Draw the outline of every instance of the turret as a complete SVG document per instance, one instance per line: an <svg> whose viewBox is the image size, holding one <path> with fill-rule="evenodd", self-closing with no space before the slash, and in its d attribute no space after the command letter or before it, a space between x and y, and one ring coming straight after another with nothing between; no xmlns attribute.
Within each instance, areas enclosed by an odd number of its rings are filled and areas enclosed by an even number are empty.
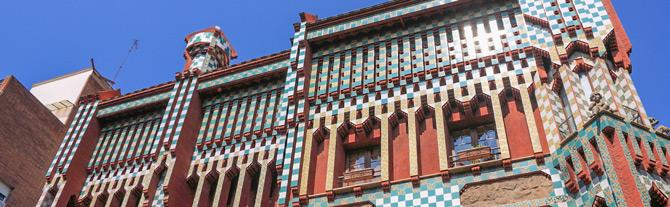
<svg viewBox="0 0 670 207"><path fill-rule="evenodd" d="M190 70L193 71L198 70L205 72L220 68L225 68L229 66L232 59L236 58L237 54L224 34L218 26L212 27L189 34L185 39L187 44L184 55L186 62L184 69L184 71Z"/></svg>

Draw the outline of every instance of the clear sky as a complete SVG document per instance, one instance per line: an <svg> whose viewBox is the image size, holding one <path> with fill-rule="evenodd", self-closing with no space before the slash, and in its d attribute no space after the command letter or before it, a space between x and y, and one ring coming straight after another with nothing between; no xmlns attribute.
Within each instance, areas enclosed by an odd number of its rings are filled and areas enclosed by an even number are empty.
<svg viewBox="0 0 670 207"><path fill-rule="evenodd" d="M182 55L185 44L183 39L188 33L214 25L220 26L239 54L238 62L288 49L293 32L292 24L299 21L298 13L307 11L323 18L379 3L384 0L277 0L255 1L227 0L199 1L119 0L107 1L65 0L51 1L20 0L16 1L5 1L0 8L0 77L13 74L28 88L34 83L89 66L89 58L95 59L97 69L105 76L111 78L126 56L128 50L134 39L139 40L139 49L131 55L117 78L115 87L121 87L123 94L174 79L174 73L182 69L184 62ZM670 29L668 22L670 18L670 0L613 0L633 45L633 79L648 113L660 119L666 124L670 123L669 97L670 93L670 68L666 63L670 58L666 51L670 46Z"/></svg>

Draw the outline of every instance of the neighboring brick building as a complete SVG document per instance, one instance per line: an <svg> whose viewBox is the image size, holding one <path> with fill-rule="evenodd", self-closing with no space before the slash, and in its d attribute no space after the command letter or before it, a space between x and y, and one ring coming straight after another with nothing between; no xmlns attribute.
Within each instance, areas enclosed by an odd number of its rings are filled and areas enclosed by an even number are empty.
<svg viewBox="0 0 670 207"><path fill-rule="evenodd" d="M49 162L56 151L61 139L65 132L65 126L45 107L18 81L12 75L0 80L0 206L6 205L12 207L30 206L34 205L41 195L43 183L43 171L47 169Z"/></svg>
<svg viewBox="0 0 670 207"><path fill-rule="evenodd" d="M173 81L116 97L105 95L84 97L64 140L47 173L43 193L38 205L47 206L472 206L510 205L518 206L667 206L670 137L666 127L653 128L631 80L630 43L609 0L420 0L416 1L393 1L322 20L311 14L301 13L289 50L234 65L228 63L238 55L218 27L198 31L186 36L185 65Z"/></svg>

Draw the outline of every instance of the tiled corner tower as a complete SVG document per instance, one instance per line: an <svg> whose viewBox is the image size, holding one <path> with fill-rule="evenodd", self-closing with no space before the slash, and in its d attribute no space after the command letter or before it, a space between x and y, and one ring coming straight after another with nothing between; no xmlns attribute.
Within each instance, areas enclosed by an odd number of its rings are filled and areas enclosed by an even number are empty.
<svg viewBox="0 0 670 207"><path fill-rule="evenodd" d="M238 55L217 26L186 36L185 67L172 81L120 96L108 93L82 98L80 106L46 175L45 184L38 206L392 206L668 206L670 159L670 139L668 127L654 128L656 121L648 117L631 80L630 43L610 0L420 0L416 1L392 1L326 19L302 12L289 50L232 65L230 61Z"/></svg>

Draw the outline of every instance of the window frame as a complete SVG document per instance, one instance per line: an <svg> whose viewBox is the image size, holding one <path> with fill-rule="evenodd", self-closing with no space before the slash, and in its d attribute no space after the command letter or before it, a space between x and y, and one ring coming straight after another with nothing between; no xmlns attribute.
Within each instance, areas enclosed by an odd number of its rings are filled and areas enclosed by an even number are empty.
<svg viewBox="0 0 670 207"><path fill-rule="evenodd" d="M494 122L485 122L487 123L476 124L461 128L452 132L452 136L451 143L452 145L450 150L452 154L456 159L451 161L454 165L464 166L479 162L499 159L500 149L498 133ZM480 147L489 147L493 156L491 159L482 159L478 161L474 162L467 160L461 160L457 153L473 149ZM462 143L458 143L460 138L466 136L470 137L469 143L469 147L457 150L457 146L463 146L468 144ZM481 139L489 133L493 133L493 138L489 138Z"/></svg>
<svg viewBox="0 0 670 207"><path fill-rule="evenodd" d="M357 171L371 168L376 172L381 169L381 150L379 145L375 145L371 146L365 147L355 149L345 150L345 164L346 164L344 172L353 172ZM363 158L363 167L361 168L356 167L355 169L352 169L352 155L358 155L356 158L358 159ZM377 159L375 161L373 158L374 155L377 155ZM376 163L376 166L373 166L373 163Z"/></svg>
<svg viewBox="0 0 670 207"><path fill-rule="evenodd" d="M3 182L1 180L0 182L0 202L4 203L6 203L10 196L12 191L12 187L11 187Z"/></svg>

